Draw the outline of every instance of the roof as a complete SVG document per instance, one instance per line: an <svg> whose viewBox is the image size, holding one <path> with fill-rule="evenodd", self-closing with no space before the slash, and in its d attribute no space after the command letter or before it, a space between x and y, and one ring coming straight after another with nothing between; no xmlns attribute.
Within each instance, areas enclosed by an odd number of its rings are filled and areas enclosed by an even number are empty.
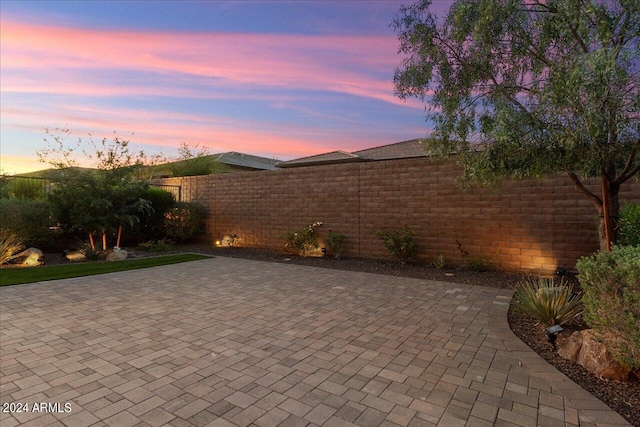
<svg viewBox="0 0 640 427"><path fill-rule="evenodd" d="M280 160L236 152L227 152L212 155L216 161L231 166L257 170L273 170L277 169L276 165L280 162Z"/></svg>
<svg viewBox="0 0 640 427"><path fill-rule="evenodd" d="M335 151L306 157L278 163L278 168L284 168L306 166L311 166L327 164L347 163L356 162L361 160L357 155L342 151Z"/></svg>
<svg viewBox="0 0 640 427"><path fill-rule="evenodd" d="M405 141L358 151L350 153L342 151L335 151L301 158L279 163L277 166L281 168L312 166L331 164L386 160L419 157L426 157L427 155L424 146L424 140L419 139Z"/></svg>
<svg viewBox="0 0 640 427"><path fill-rule="evenodd" d="M424 145L424 140L420 139L412 139L414 140L405 141L386 145L367 149L354 152L354 154L364 159L371 160L382 160L406 158L419 157L423 157L427 156Z"/></svg>

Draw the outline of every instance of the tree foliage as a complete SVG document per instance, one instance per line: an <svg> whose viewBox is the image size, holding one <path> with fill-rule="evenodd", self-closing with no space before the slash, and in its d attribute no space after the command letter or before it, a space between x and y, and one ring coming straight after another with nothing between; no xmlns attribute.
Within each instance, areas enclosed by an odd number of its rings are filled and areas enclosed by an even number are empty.
<svg viewBox="0 0 640 427"><path fill-rule="evenodd" d="M401 53L406 56L394 77L396 92L400 98L417 97L426 102L435 128L428 146L431 153L446 155L457 153L465 166L464 179L489 183L501 177L529 178L565 171L602 216L605 206L615 221L619 209L618 191L621 184L640 172L640 0L589 1L585 0L457 0L445 18L440 20L431 9L431 1L423 0L401 9L393 23L399 35ZM601 177L605 197L590 191L583 183L586 177Z"/></svg>
<svg viewBox="0 0 640 427"><path fill-rule="evenodd" d="M48 162L56 168L48 174L53 187L48 196L55 216L66 231L81 230L87 233L94 248L93 238L94 234L102 235L103 249L106 249L106 237L108 233L120 230L122 226L132 226L140 220L140 216L149 213L152 209L148 200L141 198L147 183L139 178L139 171L145 167L145 156L143 152L132 152L128 141L115 136L110 140L104 138L96 144L90 137L88 146L80 137L76 146L70 148L66 143L66 139L70 134L69 130L59 130L62 134L53 134L47 131L49 136L48 147L38 153L40 160ZM82 150L84 156L93 162L95 169L79 168L74 157L76 150Z"/></svg>
<svg viewBox="0 0 640 427"><path fill-rule="evenodd" d="M189 176L206 175L220 173L225 173L229 171L228 166L215 160L206 148L197 144L192 145L182 142L179 151L179 156L169 165L172 176Z"/></svg>

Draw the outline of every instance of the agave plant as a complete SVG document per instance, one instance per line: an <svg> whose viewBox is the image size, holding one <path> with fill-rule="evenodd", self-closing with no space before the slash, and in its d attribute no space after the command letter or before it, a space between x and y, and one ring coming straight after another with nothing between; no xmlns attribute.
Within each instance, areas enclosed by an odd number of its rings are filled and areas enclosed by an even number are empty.
<svg viewBox="0 0 640 427"><path fill-rule="evenodd" d="M561 325L566 323L582 313L582 307L580 303L581 298L581 294L574 294L572 285L566 285L562 279L559 284L555 284L553 279L537 278L521 282L515 293L515 297L517 306L537 319L546 326Z"/></svg>

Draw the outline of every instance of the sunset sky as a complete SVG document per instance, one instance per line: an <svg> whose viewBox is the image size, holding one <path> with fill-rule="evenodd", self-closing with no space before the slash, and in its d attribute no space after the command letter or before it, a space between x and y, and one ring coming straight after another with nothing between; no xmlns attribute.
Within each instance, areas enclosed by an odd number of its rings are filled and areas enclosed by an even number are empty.
<svg viewBox="0 0 640 427"><path fill-rule="evenodd" d="M349 151L425 136L429 130L423 105L416 100L402 101L394 97L392 80L395 68L400 65L397 36L389 25L402 4L412 4L406 1L282 1L278 2L168 1L1 1L0 116L0 168L3 173L18 173L46 168L36 160L35 151L45 148L45 129L69 128L75 137L119 135L150 153L158 152L174 157L181 142L204 145L211 153L236 151L286 160L338 149ZM450 2L433 2L446 13Z"/></svg>

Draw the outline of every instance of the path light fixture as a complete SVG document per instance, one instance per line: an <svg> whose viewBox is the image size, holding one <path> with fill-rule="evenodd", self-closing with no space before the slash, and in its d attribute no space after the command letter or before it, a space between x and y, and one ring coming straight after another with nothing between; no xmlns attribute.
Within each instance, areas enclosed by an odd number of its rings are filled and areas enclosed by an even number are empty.
<svg viewBox="0 0 640 427"><path fill-rule="evenodd" d="M546 328L546 332L548 340L551 344L554 350L558 349L557 348L555 343L557 338L557 334L561 333L564 329L559 325L554 325Z"/></svg>

